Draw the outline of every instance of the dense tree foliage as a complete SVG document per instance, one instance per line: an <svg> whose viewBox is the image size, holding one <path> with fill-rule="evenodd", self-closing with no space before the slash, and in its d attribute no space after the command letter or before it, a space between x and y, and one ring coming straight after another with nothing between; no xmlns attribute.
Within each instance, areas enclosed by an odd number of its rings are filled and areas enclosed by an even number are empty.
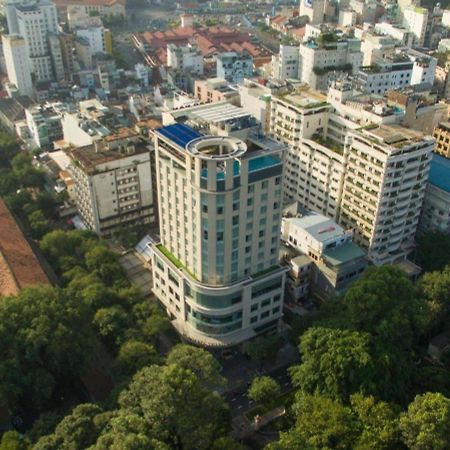
<svg viewBox="0 0 450 450"><path fill-rule="evenodd" d="M49 403L57 388L72 381L81 373L90 354L92 336L87 309L74 298L57 289L47 287L26 288L16 296L2 298L0 305L0 385L0 403L7 406L10 410L14 410L22 404L32 405L36 410Z"/></svg>
<svg viewBox="0 0 450 450"><path fill-rule="evenodd" d="M193 361L189 362L186 357L179 366L175 363L147 366L134 375L128 387L120 394L119 407L111 411L105 411L95 404L79 405L57 425L53 433L42 437L35 446L35 450L58 450L62 449L81 450L89 449L94 450L139 450L143 449L166 450L177 448L203 450L216 448L221 450L221 442L232 442L225 438L229 425L229 412L224 400L216 393L206 387L211 376L210 371L204 369L211 364L209 353L200 350L201 353L192 352ZM176 348L172 358L178 354L182 357L188 354L188 346Z"/></svg>
<svg viewBox="0 0 450 450"><path fill-rule="evenodd" d="M26 436L22 435L15 431L7 431L2 435L0 442L0 450L31 450L31 442Z"/></svg>
<svg viewBox="0 0 450 450"><path fill-rule="evenodd" d="M273 361L276 357L278 352L279 346L279 337L275 335L273 336L261 336L254 339L244 344L244 352L254 361L260 364L264 362L268 362Z"/></svg>
<svg viewBox="0 0 450 450"><path fill-rule="evenodd" d="M373 392L373 378L374 368L369 346L370 338L368 334L345 330L337 330L318 327L309 329L301 339L300 348L302 364L296 367L291 368L291 374L294 385L309 393L320 393L337 400L341 399L348 401L350 395L358 391Z"/></svg>
<svg viewBox="0 0 450 450"><path fill-rule="evenodd" d="M444 450L450 448L450 400L439 393L428 393L423 395L417 396L400 419L400 428L403 440L410 450Z"/></svg>
<svg viewBox="0 0 450 450"><path fill-rule="evenodd" d="M269 406L281 393L281 389L277 381L272 378L268 376L254 378L252 382L248 391L248 397L252 400L265 406Z"/></svg>
<svg viewBox="0 0 450 450"><path fill-rule="evenodd" d="M225 381L223 377L220 374L221 367L217 360L213 357L211 353L203 349L188 345L182 344L177 344L170 352L167 356L166 361L167 364L175 364L180 367L191 371L198 377L206 388L215 389L223 385Z"/></svg>
<svg viewBox="0 0 450 450"><path fill-rule="evenodd" d="M431 231L417 236L417 245L416 258L418 263L425 272L429 272L443 269L446 265L450 264L450 236L444 233L436 231Z"/></svg>
<svg viewBox="0 0 450 450"><path fill-rule="evenodd" d="M15 135L8 133L0 132L0 166L7 167L9 163L18 153L20 149L19 141L18 143Z"/></svg>
<svg viewBox="0 0 450 450"><path fill-rule="evenodd" d="M122 344L119 350L117 358L117 365L120 373L126 376L130 376L132 375L144 367L149 365L156 364L160 361L159 355L153 345L134 340L129 340Z"/></svg>

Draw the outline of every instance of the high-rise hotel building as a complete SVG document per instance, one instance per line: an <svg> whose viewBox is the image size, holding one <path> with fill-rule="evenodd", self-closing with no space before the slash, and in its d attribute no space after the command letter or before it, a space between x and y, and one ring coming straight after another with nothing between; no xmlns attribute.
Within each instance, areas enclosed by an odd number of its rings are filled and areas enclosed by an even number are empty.
<svg viewBox="0 0 450 450"><path fill-rule="evenodd" d="M276 327L282 314L285 271L278 263L279 240L282 206L283 153L285 146L273 140L250 133L244 137L202 135L192 128L178 123L154 130L155 141L160 227L160 243L154 245L152 265L153 271L153 290L166 309L178 331L191 341L210 346L233 345Z"/></svg>

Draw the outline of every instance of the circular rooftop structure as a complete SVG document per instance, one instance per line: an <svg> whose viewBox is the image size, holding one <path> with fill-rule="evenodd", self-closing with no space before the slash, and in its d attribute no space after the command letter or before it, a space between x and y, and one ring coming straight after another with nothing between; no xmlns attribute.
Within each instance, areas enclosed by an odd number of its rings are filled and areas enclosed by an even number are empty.
<svg viewBox="0 0 450 450"><path fill-rule="evenodd" d="M186 145L186 149L191 155L204 160L209 160L222 161L242 156L247 151L247 145L242 140L232 137L227 136L223 137L217 136L202 136L191 141Z"/></svg>

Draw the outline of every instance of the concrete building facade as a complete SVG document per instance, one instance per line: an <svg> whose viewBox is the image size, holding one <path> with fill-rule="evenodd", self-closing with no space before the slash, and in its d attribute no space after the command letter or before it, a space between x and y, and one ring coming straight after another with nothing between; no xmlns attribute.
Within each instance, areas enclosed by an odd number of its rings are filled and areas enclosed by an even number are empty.
<svg viewBox="0 0 450 450"><path fill-rule="evenodd" d="M285 270L277 264L281 215L283 165L282 156L285 147L269 139L248 138L244 140L229 136L204 136L186 125L174 124L155 130L159 214L161 243L154 246L152 265L153 270L154 292L165 307L178 331L189 340L208 346L222 346L233 345L276 327L282 314Z"/></svg>
<svg viewBox="0 0 450 450"><path fill-rule="evenodd" d="M346 171L340 208L339 223L355 229L355 241L368 250L369 258L376 264L392 263L407 257L414 247L414 241L425 192L431 156L435 142L432 137L394 125L384 125L372 129L349 132L346 147Z"/></svg>
<svg viewBox="0 0 450 450"><path fill-rule="evenodd" d="M239 84L246 78L251 78L253 74L253 58L247 53L228 52L217 55L217 77L222 78L233 84Z"/></svg>
<svg viewBox="0 0 450 450"><path fill-rule="evenodd" d="M154 201L153 197L150 156L150 145L146 139L127 128L123 128L102 140L90 145L70 150L68 153L72 161L69 170L75 185L76 205L79 213L87 227L99 234L107 237L124 227L128 227L139 224L145 224L149 226L155 221Z"/></svg>
<svg viewBox="0 0 450 450"><path fill-rule="evenodd" d="M8 78L9 82L15 86L21 95L31 96L33 92L33 85L31 75L31 69L26 42L22 36L15 34L17 35L3 35L2 38L3 49Z"/></svg>
<svg viewBox="0 0 450 450"><path fill-rule="evenodd" d="M419 229L424 232L432 230L436 230L445 233L450 234L450 160L434 153L431 160L430 169L423 205L423 208L420 220L420 225Z"/></svg>

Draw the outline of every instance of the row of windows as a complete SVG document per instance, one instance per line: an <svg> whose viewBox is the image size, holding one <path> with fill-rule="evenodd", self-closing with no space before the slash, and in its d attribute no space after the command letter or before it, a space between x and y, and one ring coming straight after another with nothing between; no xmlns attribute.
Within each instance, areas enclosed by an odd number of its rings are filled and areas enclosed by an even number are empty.
<svg viewBox="0 0 450 450"><path fill-rule="evenodd" d="M261 314L260 313L259 320L263 320L270 316L272 312L272 315L278 314L280 310L280 307L276 306L272 311L266 311ZM252 316L250 319L250 323L256 323L258 320L258 316Z"/></svg>

